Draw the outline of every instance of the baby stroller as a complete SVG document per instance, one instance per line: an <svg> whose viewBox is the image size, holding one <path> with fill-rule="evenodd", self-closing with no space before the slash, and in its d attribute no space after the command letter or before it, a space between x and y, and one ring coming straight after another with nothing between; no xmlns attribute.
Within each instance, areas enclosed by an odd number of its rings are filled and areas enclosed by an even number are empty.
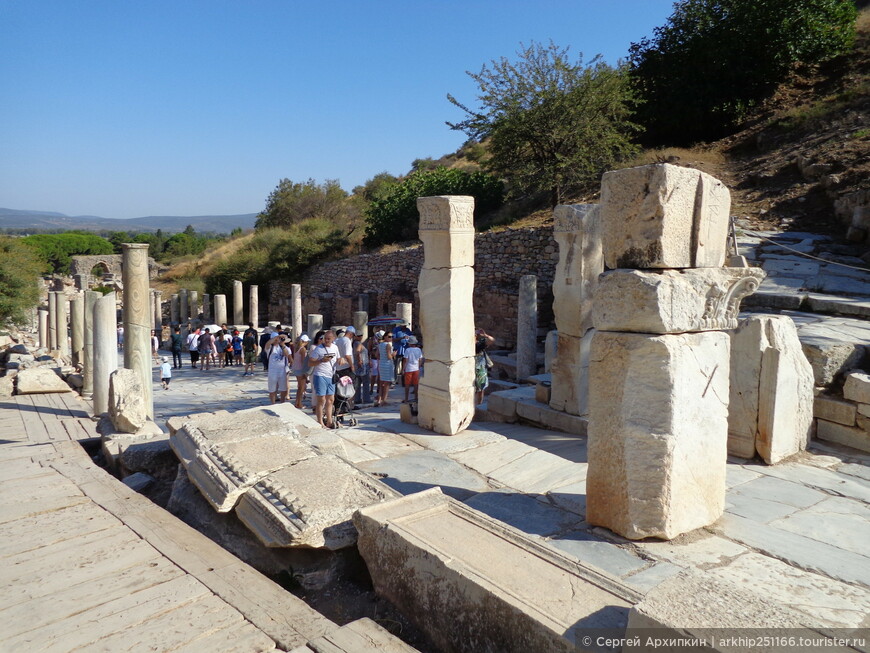
<svg viewBox="0 0 870 653"><path fill-rule="evenodd" d="M352 427L357 426L357 421L355 417L350 403L355 395L355 390L352 375L338 375L335 380L336 387L334 409L336 423Z"/></svg>

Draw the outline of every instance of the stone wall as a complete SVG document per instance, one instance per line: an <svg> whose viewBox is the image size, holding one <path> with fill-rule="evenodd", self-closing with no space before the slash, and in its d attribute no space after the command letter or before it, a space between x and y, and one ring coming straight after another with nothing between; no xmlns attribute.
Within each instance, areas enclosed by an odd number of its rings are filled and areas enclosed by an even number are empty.
<svg viewBox="0 0 870 653"><path fill-rule="evenodd" d="M103 274L113 274L120 280L122 273L122 265L121 263L122 255L118 254L108 254L106 255L80 255L71 257L70 272L71 276L81 275L85 277L89 277L93 269L99 265L103 267ZM148 262L149 278L154 279L158 275L159 269L156 261L152 258L148 256Z"/></svg>
<svg viewBox="0 0 870 653"><path fill-rule="evenodd" d="M558 251L551 226L535 228L508 229L478 234L475 239L475 284L474 307L476 324L495 336L499 346L513 348L516 337L517 301L519 277L532 273L538 277L539 327L543 330L553 329L552 286ZM417 245L382 254L366 254L317 265L310 268L302 281L303 301L303 314L318 313L324 315L324 325L350 324L352 320L352 311L367 310L371 317L386 313L394 313L396 302L412 302L415 316L420 309L416 291L423 255L422 245ZM289 318L290 281L276 280L269 285L269 319L287 322Z"/></svg>

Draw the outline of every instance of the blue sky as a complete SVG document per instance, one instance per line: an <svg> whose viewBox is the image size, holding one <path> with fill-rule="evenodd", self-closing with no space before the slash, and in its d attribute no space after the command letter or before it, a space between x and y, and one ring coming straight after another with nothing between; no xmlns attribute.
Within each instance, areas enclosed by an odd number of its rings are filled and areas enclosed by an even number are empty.
<svg viewBox="0 0 870 653"><path fill-rule="evenodd" d="M647 36L672 13L672 0L479 1L473 0L292 2L288 0L0 0L0 207L126 218L154 215L196 215L258 212L280 179L338 179L347 191L382 171L405 174L415 158L439 157L458 148L466 138L444 124L461 118L461 112L446 101L447 92L473 107L477 90L465 70L478 71L483 64L503 56L512 58L521 43L553 41L588 59L599 52L610 64L625 56L630 43Z"/></svg>

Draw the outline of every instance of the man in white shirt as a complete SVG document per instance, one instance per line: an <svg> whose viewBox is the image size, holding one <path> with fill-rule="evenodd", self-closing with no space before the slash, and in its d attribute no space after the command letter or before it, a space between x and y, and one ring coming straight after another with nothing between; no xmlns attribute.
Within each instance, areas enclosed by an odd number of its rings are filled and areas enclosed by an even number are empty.
<svg viewBox="0 0 870 653"><path fill-rule="evenodd" d="M345 360L340 356L338 348L335 343L335 334L330 330L325 332L322 343L313 348L309 356L309 361L314 368L312 374L312 381L314 393L316 398L315 415L318 422L323 428L334 428L333 415L333 409L335 390L335 385L333 378L337 364Z"/></svg>
<svg viewBox="0 0 870 653"><path fill-rule="evenodd" d="M414 390L414 399L417 400L419 380L419 376L421 364L424 360L417 338L412 335L408 339L404 355L404 374L405 402L409 402L409 391L413 386Z"/></svg>

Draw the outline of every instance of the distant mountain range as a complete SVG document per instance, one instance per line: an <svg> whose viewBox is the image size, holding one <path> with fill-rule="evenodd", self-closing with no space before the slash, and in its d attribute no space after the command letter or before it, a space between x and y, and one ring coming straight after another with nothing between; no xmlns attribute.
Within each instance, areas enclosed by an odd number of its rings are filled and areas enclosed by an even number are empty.
<svg viewBox="0 0 870 653"><path fill-rule="evenodd" d="M0 207L0 229L31 229L38 231L84 230L97 232L106 230L117 231L155 232L159 229L166 233L182 232L190 224L197 233L228 233L238 227L245 229L253 228L257 214L190 216L151 216L128 219L116 219L93 216L70 216L55 212L9 209Z"/></svg>

